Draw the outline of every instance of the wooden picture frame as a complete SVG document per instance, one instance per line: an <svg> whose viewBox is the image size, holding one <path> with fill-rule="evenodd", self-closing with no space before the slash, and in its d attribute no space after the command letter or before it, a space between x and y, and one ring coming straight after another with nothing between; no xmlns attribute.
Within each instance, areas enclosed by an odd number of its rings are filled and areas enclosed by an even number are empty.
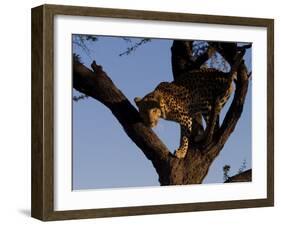
<svg viewBox="0 0 281 226"><path fill-rule="evenodd" d="M52 5L43 5L32 9L32 192L31 213L33 217L44 221L57 220L91 218L137 215L150 214L159 214L192 211L212 210L242 208L274 206L274 21L271 19L249 18L224 16L218 16L175 13L129 10L85 7ZM181 22L224 25L238 25L244 27L250 26L266 28L267 32L267 162L267 198L258 199L236 200L211 202L183 203L159 205L137 206L88 209L81 209L57 211L54 208L54 140L53 136L54 132L54 16L61 15L126 19L148 20L166 22Z"/></svg>

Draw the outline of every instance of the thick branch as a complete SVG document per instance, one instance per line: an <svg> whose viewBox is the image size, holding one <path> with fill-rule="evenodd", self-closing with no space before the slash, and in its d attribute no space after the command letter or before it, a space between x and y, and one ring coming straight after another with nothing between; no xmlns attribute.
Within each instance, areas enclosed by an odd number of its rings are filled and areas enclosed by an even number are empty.
<svg viewBox="0 0 281 226"><path fill-rule="evenodd" d="M172 60L171 58L172 65L173 77L175 81L176 81L179 76L184 73L195 68L193 67L192 50L192 41L186 41L174 40L171 48L171 52Z"/></svg>
<svg viewBox="0 0 281 226"><path fill-rule="evenodd" d="M232 62L231 69L228 76L233 78L234 74L238 74L237 77L235 96L231 106L227 113L222 125L216 136L213 136L214 129L217 124L217 120L218 113L217 108L219 105L219 100L213 104L209 122L205 134L205 138L203 146L202 146L205 152L205 148L208 147L207 150L219 152L230 135L234 129L239 118L240 118L242 111L245 97L247 92L248 76L244 77L241 68L247 69L244 64L245 63L241 64L245 51L241 51L236 53L234 57ZM242 85L246 85L246 90L240 93ZM213 149L210 147L218 147L217 149ZM212 156L215 157L216 155ZM231 130L228 129L231 128ZM219 146L216 145L219 144Z"/></svg>
<svg viewBox="0 0 281 226"><path fill-rule="evenodd" d="M171 48L172 56L172 68L174 80L178 80L176 79L182 74L192 70L198 69L215 53L215 49L211 46L201 55L196 58L193 55L193 51L192 49L193 45L193 41L189 41L175 40Z"/></svg>
<svg viewBox="0 0 281 226"><path fill-rule="evenodd" d="M212 157L213 157L217 156L229 137L234 130L237 123L242 113L245 100L248 88L248 76L246 67L243 61L239 67L237 74L236 90L235 91L234 98L228 111L223 121L222 125L215 135L213 141L209 147L210 153Z"/></svg>
<svg viewBox="0 0 281 226"><path fill-rule="evenodd" d="M225 183L238 182L248 182L252 181L252 169L249 169L245 171L237 174L233 176L228 178L225 182Z"/></svg>
<svg viewBox="0 0 281 226"><path fill-rule="evenodd" d="M240 66L237 75L236 90L234 98L229 110L228 111L221 127L219 133L222 137L221 141L224 141L229 134L234 128L237 122L240 117L243 110L243 107L247 92L248 88L248 76L246 67L243 62Z"/></svg>
<svg viewBox="0 0 281 226"><path fill-rule="evenodd" d="M157 172L161 171L166 165L169 159L170 153L168 149L151 129L147 127L145 127L141 120L138 112L120 90L116 87L112 81L103 70L102 67L97 65L93 61L92 67L94 72L87 68L79 62L74 61L73 66L73 87L77 90L99 101L109 108L123 127L127 134L132 140L143 152L148 159L151 160Z"/></svg>

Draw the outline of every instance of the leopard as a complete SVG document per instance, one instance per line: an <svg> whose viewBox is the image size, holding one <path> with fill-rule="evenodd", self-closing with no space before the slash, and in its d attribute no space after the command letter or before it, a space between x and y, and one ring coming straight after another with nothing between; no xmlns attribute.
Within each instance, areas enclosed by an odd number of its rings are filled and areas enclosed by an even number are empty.
<svg viewBox="0 0 281 226"><path fill-rule="evenodd" d="M193 130L195 129L195 126L202 125L202 122L195 120L198 116L204 119L207 128L209 124L212 109L215 108L217 113L217 123L219 123L219 114L221 110L230 97L233 91L233 81L236 74L235 73L225 72L212 68L205 68L197 70L191 71L187 73L181 74L175 81L169 82L162 82L158 84L154 90L143 97L135 97L134 100L139 111L141 119L146 126L152 128L157 126L159 119L162 119L175 122L180 125L180 143L178 149L174 152L174 156L180 159L185 158L188 150ZM201 131L197 138L197 141L202 140L207 131Z"/></svg>

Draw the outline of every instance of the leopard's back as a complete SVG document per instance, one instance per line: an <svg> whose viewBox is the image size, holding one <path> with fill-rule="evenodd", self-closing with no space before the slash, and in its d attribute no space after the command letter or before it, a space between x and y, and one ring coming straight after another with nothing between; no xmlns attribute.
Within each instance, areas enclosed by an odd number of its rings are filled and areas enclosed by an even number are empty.
<svg viewBox="0 0 281 226"><path fill-rule="evenodd" d="M227 73L214 69L202 69L196 70L183 75L177 80L173 83L184 87L189 91L188 93L192 96L193 104L197 102L212 101L216 98L223 98L228 91L231 87L232 82L232 78L229 73Z"/></svg>
<svg viewBox="0 0 281 226"><path fill-rule="evenodd" d="M177 80L170 83L166 82L160 83L156 89L161 91L164 98L167 104L171 103L174 105L172 106L179 105L186 109L186 113L190 114L202 111L205 109L209 109L213 102L217 99L221 99L221 105L223 106L229 97L232 91L232 79L229 73L222 72L215 69L199 69L201 70L192 71L186 74L181 75Z"/></svg>

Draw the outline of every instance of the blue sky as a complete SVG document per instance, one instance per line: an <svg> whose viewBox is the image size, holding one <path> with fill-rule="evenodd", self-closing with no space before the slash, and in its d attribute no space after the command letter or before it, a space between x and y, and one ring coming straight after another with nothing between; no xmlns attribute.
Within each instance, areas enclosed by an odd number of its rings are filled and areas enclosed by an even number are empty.
<svg viewBox="0 0 281 226"><path fill-rule="evenodd" d="M159 186L158 177L150 161L146 159L142 152L130 139L108 109L96 100L90 98L73 103L73 189L115 188L122 187ZM172 81L171 56L170 48L173 40L155 39L143 45L129 55L120 57L119 54L125 51L131 44L120 38L110 37L100 37L96 43L86 42L89 52L85 51L77 45L73 45L73 51L80 55L82 62L89 68L93 60L102 65L104 69L116 85L134 105L134 97L143 96L150 92L162 81ZM223 183L223 172L222 167L226 164L231 165L230 175L237 173L242 164L246 161L247 168L251 168L251 118L252 92L250 84L242 115L233 133L225 145L221 153L213 163L203 183ZM179 125L169 121L161 120L154 130L172 152L179 146ZM246 64L251 71L251 51L247 51L245 57ZM223 110L221 118L225 113L231 101L230 99ZM80 95L74 89L73 95ZM140 39L132 39L133 42Z"/></svg>

